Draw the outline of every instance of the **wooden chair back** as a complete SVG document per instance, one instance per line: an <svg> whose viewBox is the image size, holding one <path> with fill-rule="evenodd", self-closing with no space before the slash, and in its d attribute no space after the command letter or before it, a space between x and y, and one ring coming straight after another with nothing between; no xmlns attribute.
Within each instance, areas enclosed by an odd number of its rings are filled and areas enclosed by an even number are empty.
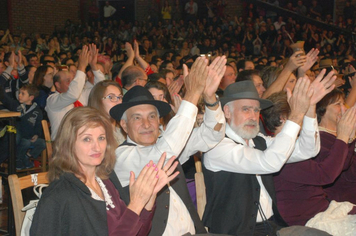
<svg viewBox="0 0 356 236"><path fill-rule="evenodd" d="M203 172L202 171L202 164L200 158L194 156L196 170L195 177L196 193L197 207L197 211L200 218L201 220L202 218L204 213L206 202L206 190Z"/></svg>
<svg viewBox="0 0 356 236"><path fill-rule="evenodd" d="M20 236L22 224L26 213L21 211L24 206L22 194L21 190L31 187L35 186L35 183L33 182L33 178L36 174L37 176L37 184L48 184L47 176L47 172L40 172L42 173L28 175L19 178L16 174L10 175L8 178L10 191L15 223L15 227L16 235Z"/></svg>
<svg viewBox="0 0 356 236"><path fill-rule="evenodd" d="M48 161L49 162L51 161L52 157L53 150L52 147L52 142L50 133L49 128L49 126L47 120L42 120L42 126L46 143L46 150Z"/></svg>

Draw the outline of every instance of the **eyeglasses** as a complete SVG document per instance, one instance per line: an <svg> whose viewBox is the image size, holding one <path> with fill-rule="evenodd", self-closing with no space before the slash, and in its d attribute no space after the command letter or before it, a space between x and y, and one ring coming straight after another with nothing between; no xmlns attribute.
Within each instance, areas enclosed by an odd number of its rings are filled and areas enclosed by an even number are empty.
<svg viewBox="0 0 356 236"><path fill-rule="evenodd" d="M112 102L122 101L123 96L121 95L117 96L113 94L110 94L106 96L101 99L108 99Z"/></svg>

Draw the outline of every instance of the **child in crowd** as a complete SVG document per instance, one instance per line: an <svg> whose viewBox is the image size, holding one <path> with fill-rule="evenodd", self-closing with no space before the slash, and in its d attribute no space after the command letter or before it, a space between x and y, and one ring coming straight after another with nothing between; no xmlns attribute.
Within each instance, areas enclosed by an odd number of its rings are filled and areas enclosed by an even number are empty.
<svg viewBox="0 0 356 236"><path fill-rule="evenodd" d="M44 139L40 138L42 130L41 121L43 117L41 109L33 101L36 96L38 96L39 92L35 85L27 84L21 87L19 92L18 101L9 97L5 92L3 88L0 88L0 100L6 108L12 111L17 111L22 113L16 127L17 133L17 146L16 165L16 169L32 168L34 165L30 158L37 158L40 154L46 147Z"/></svg>

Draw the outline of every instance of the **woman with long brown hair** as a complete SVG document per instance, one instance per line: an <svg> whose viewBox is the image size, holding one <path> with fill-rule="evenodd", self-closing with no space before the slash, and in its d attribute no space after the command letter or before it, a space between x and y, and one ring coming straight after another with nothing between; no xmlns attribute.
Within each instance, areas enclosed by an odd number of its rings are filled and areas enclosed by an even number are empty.
<svg viewBox="0 0 356 236"><path fill-rule="evenodd" d="M176 177L178 173L173 173L178 163L173 164L174 158L170 159L164 167L169 170L164 172L162 168L165 158L164 153L157 165L151 161L144 167L136 180L134 173L130 172L130 202L127 206L120 198L120 194L116 187L121 185L114 171L112 171L116 161L115 153L116 143L112 130L112 125L109 119L99 111L90 107L79 107L73 109L63 118L54 143L53 158L49 166L48 177L50 184L42 196L35 213L30 233L32 235L147 235L150 230L157 192L172 179Z"/></svg>

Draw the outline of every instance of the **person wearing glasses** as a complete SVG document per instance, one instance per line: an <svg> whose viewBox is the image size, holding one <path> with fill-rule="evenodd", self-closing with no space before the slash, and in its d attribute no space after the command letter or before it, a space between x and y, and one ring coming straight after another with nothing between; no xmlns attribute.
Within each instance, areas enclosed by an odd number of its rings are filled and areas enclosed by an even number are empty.
<svg viewBox="0 0 356 236"><path fill-rule="evenodd" d="M123 134L119 125L110 115L109 112L112 107L118 104L121 104L123 96L122 89L118 83L114 81L105 80L96 84L91 90L88 101L88 107L92 107L97 109L107 116L111 121L113 128L114 132L114 136L118 145L124 142L126 138Z"/></svg>
<svg viewBox="0 0 356 236"><path fill-rule="evenodd" d="M29 235L80 235L93 236L102 235L115 236L119 235L132 236L146 236L150 231L155 210L157 193L180 173L174 171L178 164L173 156L165 165L166 154L162 154L158 162L148 161L139 174L135 175L131 171L130 178L130 187L128 195L130 202L127 206L116 188L120 183L113 169L116 161L115 152L116 144L110 122L102 113L93 108L87 107L77 107L66 114L61 123L53 150L53 158L48 173L49 187L44 191L35 213Z"/></svg>

